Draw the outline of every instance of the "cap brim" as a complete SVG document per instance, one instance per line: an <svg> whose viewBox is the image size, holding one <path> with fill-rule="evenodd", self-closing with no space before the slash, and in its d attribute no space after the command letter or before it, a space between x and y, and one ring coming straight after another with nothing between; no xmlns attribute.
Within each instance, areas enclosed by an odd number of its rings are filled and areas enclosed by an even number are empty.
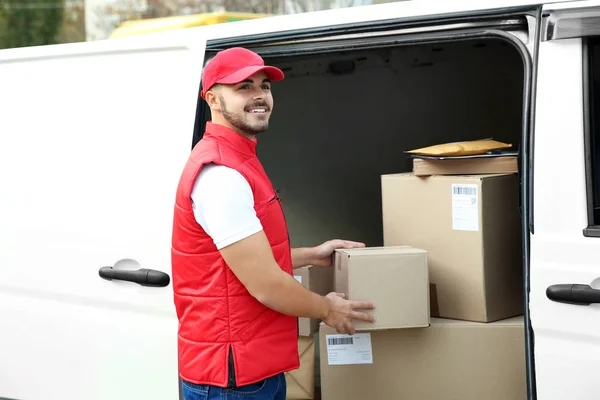
<svg viewBox="0 0 600 400"><path fill-rule="evenodd" d="M261 71L263 71L267 73L269 80L274 81L280 81L284 79L284 73L279 69L275 67L269 66L248 66L237 71L227 76L220 79L214 83L227 84L235 84L241 82L245 80L251 76Z"/></svg>

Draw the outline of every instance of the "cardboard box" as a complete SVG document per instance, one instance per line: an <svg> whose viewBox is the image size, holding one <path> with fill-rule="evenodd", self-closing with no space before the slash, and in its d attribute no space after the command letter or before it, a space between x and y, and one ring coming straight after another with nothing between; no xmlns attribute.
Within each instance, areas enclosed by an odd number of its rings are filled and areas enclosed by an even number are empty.
<svg viewBox="0 0 600 400"><path fill-rule="evenodd" d="M354 400L377 399L416 400L526 400L526 368L523 317L516 318L490 323L482 323L431 318L431 327L424 329L409 329L380 331L356 334L351 337L347 335L337 335L334 329L321 325L320 333L321 353L321 387L323 400ZM356 361L364 364L342 364ZM346 344L349 338L353 339L353 344Z"/></svg>
<svg viewBox="0 0 600 400"><path fill-rule="evenodd" d="M522 314L524 305L523 298L521 223L519 212L519 183L516 174L494 175L447 176L417 177L410 174L382 175L382 207L385 246L408 245L428 250L429 280L435 285L440 317L483 322L491 322Z"/></svg>
<svg viewBox="0 0 600 400"><path fill-rule="evenodd" d="M372 330L423 327L429 326L429 286L427 260L427 252L423 250L404 246L392 247L378 247L347 249L336 250L335 255L334 288L336 292L345 293L349 300L369 301L375 304L375 310L363 310L367 313L374 315L376 319L375 323L353 320L354 327L358 330Z"/></svg>
<svg viewBox="0 0 600 400"><path fill-rule="evenodd" d="M303 286L312 291L323 296L324 296L333 291L333 267L320 267L306 266L308 267L299 268L294 270L294 276ZM317 319L303 318L299 318L299 335L304 336L309 336L319 331L319 325L321 321Z"/></svg>
<svg viewBox="0 0 600 400"><path fill-rule="evenodd" d="M470 157L456 157L458 158L447 157L442 159L430 158L426 158L422 159L418 158L413 159L413 173L417 176L442 175L452 175L497 174L514 173L518 172L518 156L494 156L484 157L472 156Z"/></svg>
<svg viewBox="0 0 600 400"><path fill-rule="evenodd" d="M298 347L300 359L300 368L296 370L284 373L286 381L287 389L286 400L310 400L314 399L315 385L315 341L313 336L299 336Z"/></svg>

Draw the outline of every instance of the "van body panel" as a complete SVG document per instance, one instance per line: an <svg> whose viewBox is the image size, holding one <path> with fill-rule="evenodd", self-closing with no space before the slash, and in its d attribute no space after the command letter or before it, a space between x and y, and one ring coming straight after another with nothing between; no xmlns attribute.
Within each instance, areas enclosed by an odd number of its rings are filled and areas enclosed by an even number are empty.
<svg viewBox="0 0 600 400"><path fill-rule="evenodd" d="M205 42L196 32L185 35L170 34L157 41L142 36L110 46L104 43L34 49L0 52L0 107L3 111L0 126L0 161L2 194L0 201L0 316L2 323L0 346L0 397L23 399L174 399L178 397L177 325L171 286L154 287L118 280L105 280L98 275L101 267L111 267L116 271L150 269L170 275L170 243L174 197L179 176L190 150Z"/></svg>

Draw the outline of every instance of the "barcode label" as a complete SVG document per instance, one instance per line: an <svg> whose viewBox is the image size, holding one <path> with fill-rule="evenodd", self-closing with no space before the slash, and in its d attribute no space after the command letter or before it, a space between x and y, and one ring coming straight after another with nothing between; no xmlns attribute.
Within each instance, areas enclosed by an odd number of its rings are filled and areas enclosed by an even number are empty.
<svg viewBox="0 0 600 400"><path fill-rule="evenodd" d="M476 187L457 186L453 186L453 194L456 195L467 195L474 196L478 193Z"/></svg>
<svg viewBox="0 0 600 400"><path fill-rule="evenodd" d="M354 344L353 339L354 338L330 338L328 339L328 343L331 347L331 345L350 345Z"/></svg>
<svg viewBox="0 0 600 400"><path fill-rule="evenodd" d="M326 335L326 341L328 360L329 365L373 364L373 356L371 342L371 333L357 333L351 336L340 334L330 335Z"/></svg>
<svg viewBox="0 0 600 400"><path fill-rule="evenodd" d="M474 184L452 184L452 230L473 231L479 231L479 215L478 192L478 186Z"/></svg>

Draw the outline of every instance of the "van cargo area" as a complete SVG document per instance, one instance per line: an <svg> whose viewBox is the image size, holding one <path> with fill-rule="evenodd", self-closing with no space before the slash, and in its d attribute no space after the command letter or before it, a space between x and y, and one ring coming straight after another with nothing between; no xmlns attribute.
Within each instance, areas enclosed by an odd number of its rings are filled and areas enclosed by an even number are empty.
<svg viewBox="0 0 600 400"><path fill-rule="evenodd" d="M258 136L258 154L282 200L293 246L311 246L332 238L343 238L365 242L369 246L383 246L381 175L412 170L412 161L403 151L441 143L489 138L513 144L513 150L518 150L522 129L524 70L523 60L515 46L503 39L472 39L450 42L402 46L274 59L265 57L265 63L280 67L286 75L285 80L273 83L274 107L269 130Z"/></svg>
<svg viewBox="0 0 600 400"><path fill-rule="evenodd" d="M454 385L443 379L457 364L458 357L441 367L439 376L430 365L424 368L423 381L410 379L399 384L394 379L381 381L374 377L404 375L401 358L384 356L393 350L383 349L375 327L356 325L372 342L372 359L364 364L354 359L343 366L337 365L338 349L331 346L324 325L318 333L310 330L321 351L315 352L316 365L305 363L299 368L321 388L324 400L357 400L365 398L359 387L372 387L375 398L417 397L430 400L445 395L463 398L521 398L526 391L522 372L525 368L523 319L516 316L524 315L522 220L519 210L519 174L478 174L472 171L464 176L417 177L405 174L413 171L413 161L404 151L445 143L491 138L512 145L511 152L519 151L523 130L525 70L520 51L507 40L486 38L326 53L275 58L263 55L266 64L281 67L287 78L272 85L274 104L269 130L258 135L257 153L281 198L293 247L313 246L334 238L362 241L369 247L406 246L427 251L427 280L399 278L387 269L385 263L372 257L364 261L367 272L354 284L360 294L336 284L340 274L337 261L333 271L335 285L329 291L344 292L353 300L374 300L382 321L388 309L390 318L406 317L407 312L398 303L417 309L416 304L428 306L432 327L388 330L396 335L390 345L402 355L409 351L400 338L407 334L420 343L427 343L427 356L440 365L449 348L461 349L459 340L449 339L436 351L425 337L436 329L437 320L457 322L460 333L473 324L477 344L470 338L475 354L491 354L489 344L483 343L483 333L500 334L507 318L517 317L517 323L504 340L507 367L491 366L506 373L510 383L497 386L498 374L483 373L468 384ZM455 185L476 192L475 196L467 198L472 215L463 221L459 204L455 210ZM429 281L429 301L415 301L399 281L412 288ZM459 383L476 375L461 369ZM339 389L340 379L347 383L347 392ZM364 293L366 287L375 287L380 292ZM312 380L307 378L303 385L290 385L313 387ZM385 290L385 279L391 280L390 290ZM405 368L417 368L411 360Z"/></svg>

